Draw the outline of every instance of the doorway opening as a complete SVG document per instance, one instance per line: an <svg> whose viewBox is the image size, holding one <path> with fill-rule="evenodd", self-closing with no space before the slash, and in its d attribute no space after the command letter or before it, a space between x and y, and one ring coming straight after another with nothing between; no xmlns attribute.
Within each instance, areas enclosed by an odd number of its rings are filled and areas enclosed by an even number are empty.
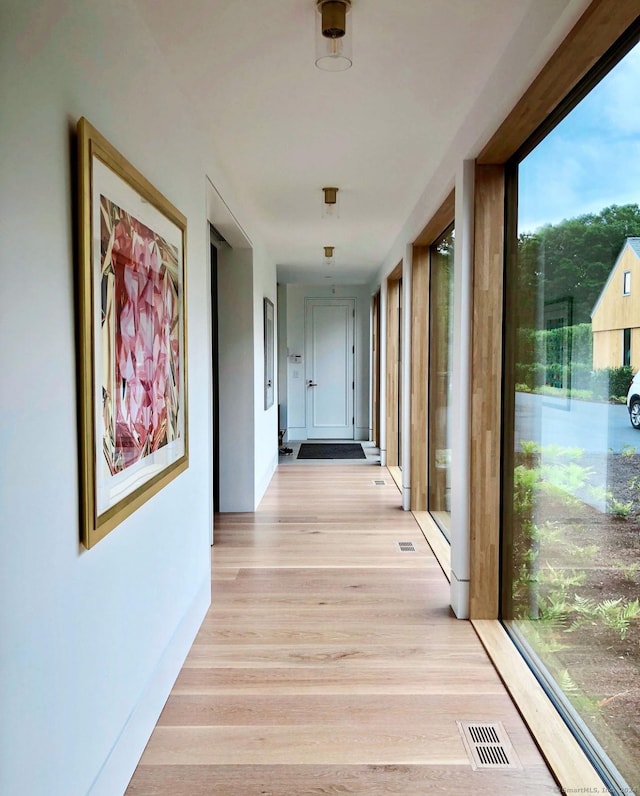
<svg viewBox="0 0 640 796"><path fill-rule="evenodd" d="M218 319L218 249L214 240L216 233L212 226L211 231L210 256L211 280L211 346L212 368L212 424L213 446L213 464L212 483L214 512L219 511L220 503L220 438L219 431L220 421L219 398L219 342Z"/></svg>

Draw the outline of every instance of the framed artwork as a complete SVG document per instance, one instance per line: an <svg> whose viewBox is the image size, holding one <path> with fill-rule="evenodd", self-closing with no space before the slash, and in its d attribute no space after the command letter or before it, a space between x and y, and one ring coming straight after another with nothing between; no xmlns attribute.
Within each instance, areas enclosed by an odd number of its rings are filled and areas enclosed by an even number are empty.
<svg viewBox="0 0 640 796"><path fill-rule="evenodd" d="M83 117L78 123L79 167L79 275L78 279L79 411L81 492L81 535L84 546L91 547L188 467L186 319L186 218L88 123Z"/></svg>
<svg viewBox="0 0 640 796"><path fill-rule="evenodd" d="M266 296L264 299L264 406L265 410L271 407L274 402L274 305Z"/></svg>

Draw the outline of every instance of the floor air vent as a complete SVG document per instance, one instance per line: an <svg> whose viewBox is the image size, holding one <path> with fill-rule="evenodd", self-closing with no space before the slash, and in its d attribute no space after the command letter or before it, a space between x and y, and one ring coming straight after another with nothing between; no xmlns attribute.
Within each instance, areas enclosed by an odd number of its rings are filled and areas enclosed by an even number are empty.
<svg viewBox="0 0 640 796"><path fill-rule="evenodd" d="M473 769L521 769L521 765L504 728L500 722L489 723L467 722L458 721L457 724Z"/></svg>
<svg viewBox="0 0 640 796"><path fill-rule="evenodd" d="M413 542L409 541L398 541L397 544L400 552L416 552Z"/></svg>
<svg viewBox="0 0 640 796"><path fill-rule="evenodd" d="M386 481L382 479L375 479L374 481L373 479L373 484L377 486L384 486L386 485Z"/></svg>

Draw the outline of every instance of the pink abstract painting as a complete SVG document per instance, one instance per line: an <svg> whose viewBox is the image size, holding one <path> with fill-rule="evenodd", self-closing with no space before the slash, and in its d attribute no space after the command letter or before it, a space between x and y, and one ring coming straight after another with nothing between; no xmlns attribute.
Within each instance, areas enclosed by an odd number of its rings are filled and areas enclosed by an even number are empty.
<svg viewBox="0 0 640 796"><path fill-rule="evenodd" d="M102 392L104 428L103 449L110 472L114 474L124 470L178 437L181 406L179 361L180 347L179 333L180 279L178 250L158 234L105 197L101 195L101 282L103 367Z"/></svg>

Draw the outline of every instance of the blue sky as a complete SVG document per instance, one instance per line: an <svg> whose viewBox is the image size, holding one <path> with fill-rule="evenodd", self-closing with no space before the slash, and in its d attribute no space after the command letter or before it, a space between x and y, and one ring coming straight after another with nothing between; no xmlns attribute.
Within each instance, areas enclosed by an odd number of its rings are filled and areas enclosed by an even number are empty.
<svg viewBox="0 0 640 796"><path fill-rule="evenodd" d="M547 223L556 223L564 219L600 210L612 204L640 203L640 44L638 44L521 164L519 176L519 232L532 231Z"/></svg>

